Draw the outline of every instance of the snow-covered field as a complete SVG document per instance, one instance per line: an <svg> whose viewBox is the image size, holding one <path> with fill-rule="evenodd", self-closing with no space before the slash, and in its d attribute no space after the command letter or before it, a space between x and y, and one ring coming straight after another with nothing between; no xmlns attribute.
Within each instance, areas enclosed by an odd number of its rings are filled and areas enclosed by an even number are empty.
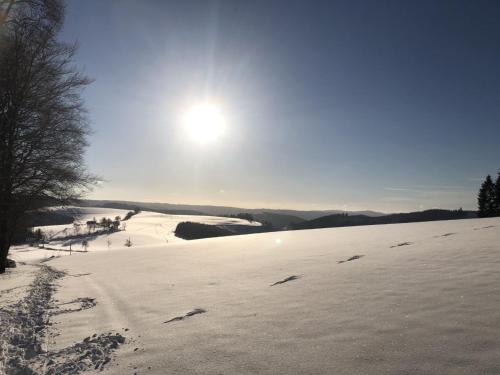
<svg viewBox="0 0 500 375"><path fill-rule="evenodd" d="M118 215L122 220L129 211L125 210L107 208L93 207L62 206L64 207L52 207L46 208L47 211L51 211L68 216L73 217L75 224L82 226L82 231L84 231L84 227L87 221L94 220L98 222L103 218L108 218L113 219ZM41 229L49 239L54 238L60 238L72 234L74 231L74 224L65 224L63 225L55 225L35 227L34 230Z"/></svg>
<svg viewBox="0 0 500 375"><path fill-rule="evenodd" d="M64 374L78 366L107 374L478 374L500 374L500 218L493 218L269 233L189 241L141 245L109 251L82 253L51 260L42 271L44 285L57 284L50 320L54 325L47 328L44 336L45 368ZM25 265L7 273L6 278L22 275Z"/></svg>
<svg viewBox="0 0 500 375"><path fill-rule="evenodd" d="M186 221L229 227L236 225L261 226L260 222L250 222L242 219L221 217L189 215L172 215L143 211L133 216L128 221L121 221L125 229L109 234L97 234L93 232L87 235L86 222L94 219L98 222L103 218L113 219L117 216L124 218L128 211L108 208L78 207L51 208L60 213L66 214L75 218L75 223L80 225L79 231L75 233L74 224L45 226L39 227L47 236L49 241L43 249L33 247L19 246L12 247L11 258L19 262L31 262L55 256L69 255L70 243L72 252L85 251L82 243L85 238L88 242L87 251L113 250L122 248L126 248L125 243L129 238L133 247L142 247L156 245L163 245L184 240L175 236L174 231L178 223ZM75 234L86 235L83 237L79 236L75 237Z"/></svg>

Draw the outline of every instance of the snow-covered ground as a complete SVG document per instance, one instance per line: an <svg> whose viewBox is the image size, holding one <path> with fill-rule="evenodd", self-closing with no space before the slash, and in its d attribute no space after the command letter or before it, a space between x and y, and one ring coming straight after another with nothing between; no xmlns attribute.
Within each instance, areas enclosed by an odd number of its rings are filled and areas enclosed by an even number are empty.
<svg viewBox="0 0 500 375"><path fill-rule="evenodd" d="M121 226L126 229L108 234L88 233L85 223L94 219L98 222L103 218L113 219L117 216L124 218L128 211L108 208L78 207L58 207L50 209L75 218L75 223L80 225L76 233L74 224L45 226L39 227L46 235L49 241L44 248L21 246L14 246L11 250L11 258L19 262L31 262L69 254L70 244L72 252L79 252L85 250L82 243L84 239L88 241L88 246L86 250L90 252L94 251L111 250L126 248L125 243L129 238L133 247L140 247L162 245L176 242L185 241L175 236L174 231L178 223L186 221L229 227L237 225L260 226L262 223L233 218L190 215L173 215L143 211L122 222Z"/></svg>
<svg viewBox="0 0 500 375"><path fill-rule="evenodd" d="M45 263L54 269L67 272L57 283L55 298L60 309L70 306L51 317L56 333L46 343L48 352L75 356L76 348L95 348L95 366L107 374L395 374L500 374L500 328L500 218L493 218L269 233L142 246L63 257ZM108 336L117 331L126 338L122 346L114 342L122 336ZM117 348L113 355L105 351L109 347ZM53 354L53 361L64 359ZM22 267L11 272L24 272Z"/></svg>
<svg viewBox="0 0 500 375"><path fill-rule="evenodd" d="M81 232L85 231L84 227L87 221L94 220L98 222L103 218L109 218L113 220L118 215L122 220L129 211L125 210L107 208L95 207L59 206L46 208L45 210L54 212L74 218L74 223L81 227ZM55 225L35 227L34 230L41 229L49 239L65 237L74 233L74 224L64 224L62 225Z"/></svg>

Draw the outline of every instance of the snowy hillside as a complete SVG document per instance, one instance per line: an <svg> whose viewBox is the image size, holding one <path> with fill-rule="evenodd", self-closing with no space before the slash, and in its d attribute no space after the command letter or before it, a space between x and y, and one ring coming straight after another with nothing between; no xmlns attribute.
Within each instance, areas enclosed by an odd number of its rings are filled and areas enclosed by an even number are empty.
<svg viewBox="0 0 500 375"><path fill-rule="evenodd" d="M118 216L123 219L129 211L125 210L94 207L92 207L63 206L65 207L50 207L45 209L45 210L68 216L73 218L75 224L83 226L85 225L87 221L94 220L98 222L103 218L109 218L113 219ZM34 229L40 229L50 238L61 238L71 234L74 228L73 224L66 224L62 225L54 225L35 227Z"/></svg>
<svg viewBox="0 0 500 375"><path fill-rule="evenodd" d="M76 363L83 368L103 368L106 374L138 373L159 374L500 374L499 350L500 218L403 224L281 232L142 246L63 257L46 263L54 270L64 270L66 275L58 275L55 313L47 347L53 362L49 367L64 373ZM105 354L69 362L81 348L100 350ZM108 350L109 344L124 337L125 343L117 342Z"/></svg>
<svg viewBox="0 0 500 375"><path fill-rule="evenodd" d="M163 245L184 240L175 236L174 231L179 222L186 221L229 227L234 226L260 226L260 222L250 222L242 219L207 216L185 215L171 215L152 212L141 212L133 216L128 220L121 223L122 230L108 234L100 234L94 231L88 232L85 223L94 219L98 222L103 218L113 219L117 216L124 218L128 211L108 208L78 207L59 207L50 209L75 218L75 223L79 226L76 233L73 224L36 227L43 231L49 240L44 249L22 246L13 247L11 251L11 258L17 261L29 262L56 256L68 255L70 246L73 252L84 251L82 244L83 239L88 241L87 251L113 250L122 248L126 248L125 243L129 238L133 247L140 247L156 245Z"/></svg>

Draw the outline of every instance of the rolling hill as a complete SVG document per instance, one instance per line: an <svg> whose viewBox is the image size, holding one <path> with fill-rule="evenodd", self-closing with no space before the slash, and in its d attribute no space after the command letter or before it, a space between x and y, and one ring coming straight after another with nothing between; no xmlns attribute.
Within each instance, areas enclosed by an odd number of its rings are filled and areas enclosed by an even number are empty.
<svg viewBox="0 0 500 375"><path fill-rule="evenodd" d="M0 276L0 316L11 328L0 332L1 348L8 348L9 360L4 364L51 373L68 374L87 370L109 374L137 373L158 374L353 374L438 374L442 375L495 374L499 371L498 307L500 218L494 218L277 232L137 246L55 258L38 266L22 265ZM40 312L46 319L38 322L30 311ZM141 226L131 227L131 234L139 236Z"/></svg>

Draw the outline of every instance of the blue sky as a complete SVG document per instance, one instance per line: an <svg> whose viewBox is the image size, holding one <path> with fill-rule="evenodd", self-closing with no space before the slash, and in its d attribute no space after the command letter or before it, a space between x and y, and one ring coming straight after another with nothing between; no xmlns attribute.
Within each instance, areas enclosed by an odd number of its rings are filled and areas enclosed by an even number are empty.
<svg viewBox="0 0 500 375"><path fill-rule="evenodd" d="M95 81L84 93L93 130L87 157L89 168L106 180L89 198L300 209L371 209L389 212L419 210L433 207L475 209L477 186L487 173L495 174L500 166L500 3L493 1L303 1L68 1L63 39L81 44L75 61ZM181 118L187 108L207 100L217 104L226 117L226 131L220 139L208 145L199 145L186 137Z"/></svg>

